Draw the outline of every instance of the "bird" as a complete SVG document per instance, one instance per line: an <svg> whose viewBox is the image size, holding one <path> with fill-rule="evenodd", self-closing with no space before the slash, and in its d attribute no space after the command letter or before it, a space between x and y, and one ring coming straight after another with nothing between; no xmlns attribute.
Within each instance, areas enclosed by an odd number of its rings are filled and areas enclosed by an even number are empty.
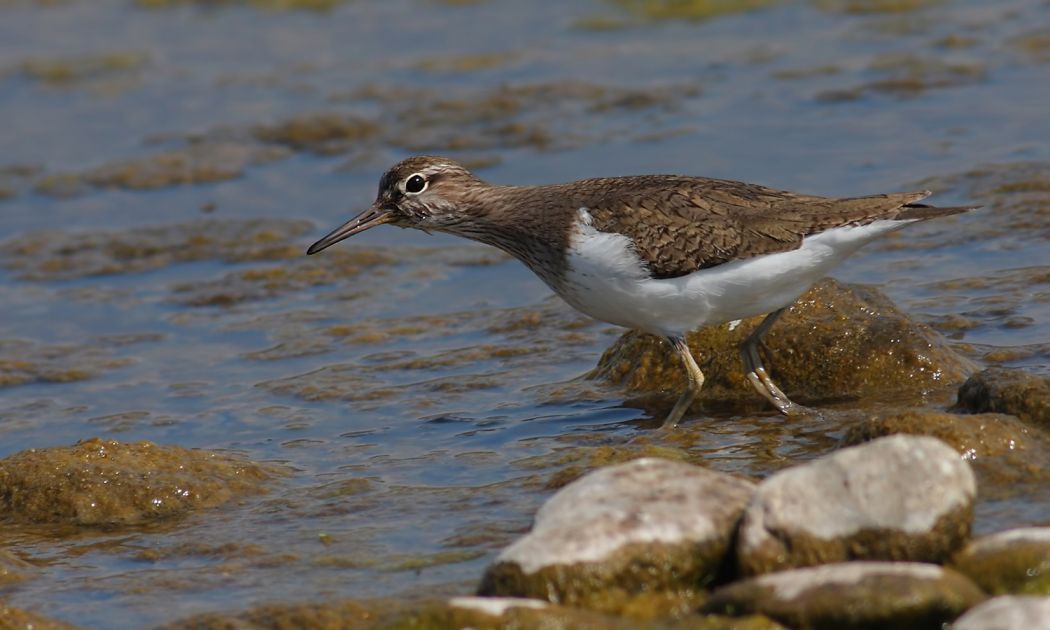
<svg viewBox="0 0 1050 630"><path fill-rule="evenodd" d="M919 203L931 194L929 190L840 198L805 195L744 182L683 175L647 175L592 178L551 185L518 186L489 184L452 159L438 156L412 156L397 163L382 175L373 204L311 245L306 253L311 256L349 237L383 224L455 235L496 247L522 262L570 306L595 319L664 338L681 358L688 383L662 425L676 427L701 391L705 378L686 342L685 334L697 328L766 315L741 344L740 351L748 381L778 412L790 416L805 413L807 408L795 403L774 383L757 352L761 339L798 297L861 246L887 233L915 223L974 210L977 206L937 207Z"/></svg>

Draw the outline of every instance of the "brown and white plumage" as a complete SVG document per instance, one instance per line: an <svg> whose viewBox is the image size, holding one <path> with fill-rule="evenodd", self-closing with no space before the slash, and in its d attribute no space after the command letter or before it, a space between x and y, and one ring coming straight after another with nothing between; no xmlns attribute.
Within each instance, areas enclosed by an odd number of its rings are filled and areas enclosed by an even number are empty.
<svg viewBox="0 0 1050 630"><path fill-rule="evenodd" d="M401 161L382 176L376 202L368 209L310 247L310 255L348 236L382 223L450 233L498 247L521 260L572 306L598 319L667 337L681 355L690 376L690 386L666 421L674 425L685 412L704 380L682 338L696 327L770 313L743 346L743 358L753 385L781 411L788 414L798 409L771 381L758 359L757 342L785 308L822 276L862 245L883 234L917 221L964 212L971 207L939 208L916 203L931 193L927 191L848 198L808 196L735 181L671 175L654 175L588 179L564 184L522 187L489 185L447 158L420 156Z"/></svg>

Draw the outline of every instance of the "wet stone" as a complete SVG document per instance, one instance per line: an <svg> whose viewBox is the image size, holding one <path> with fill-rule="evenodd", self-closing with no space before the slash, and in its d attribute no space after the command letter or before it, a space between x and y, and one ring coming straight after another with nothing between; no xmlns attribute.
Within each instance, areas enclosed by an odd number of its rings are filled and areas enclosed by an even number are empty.
<svg viewBox="0 0 1050 630"><path fill-rule="evenodd" d="M903 562L848 562L772 573L734 583L715 591L702 611L713 613L744 614L762 613L790 627L813 629L867 628L922 629L936 628L951 621L986 597L965 577L951 570L930 564Z"/></svg>
<svg viewBox="0 0 1050 630"><path fill-rule="evenodd" d="M941 337L899 310L877 289L824 279L802 296L763 337L763 359L775 382L795 401L804 404L843 399L920 399L931 392L946 392L952 383L961 383L974 368L973 363L952 350ZM681 360L665 342L654 336L631 331L625 334L604 353L591 376L623 387L629 395L670 408L687 383ZM728 325L710 326L688 335L689 345L707 379L693 409L742 411L765 409L769 404L754 391L745 376L738 346L763 318L755 317L730 330Z"/></svg>
<svg viewBox="0 0 1050 630"><path fill-rule="evenodd" d="M600 469L564 487L537 512L532 531L505 549L484 575L479 591L481 595L535 597L559 603L617 611L633 593L694 590L712 582L723 566L736 523L755 486L749 481L684 463L654 458L644 458Z"/></svg>
<svg viewBox="0 0 1050 630"><path fill-rule="evenodd" d="M264 604L247 611L206 613L189 617L156 627L155 630L227 630L234 628L245 630L283 628L372 628L385 617L374 603L351 600L341 600L336 602L297 604Z"/></svg>
<svg viewBox="0 0 1050 630"><path fill-rule="evenodd" d="M992 412L1012 414L1025 421L1045 427L1050 427L1050 377L1029 374L1021 371L1002 368L988 368L972 376L960 387L956 409L979 413Z"/></svg>
<svg viewBox="0 0 1050 630"><path fill-rule="evenodd" d="M125 443L95 438L78 442L75 446L25 450L0 460L0 522L70 524L86 526L118 526L150 522L220 505L239 496L261 492L273 474L257 465L215 452L156 445L149 442Z"/></svg>
<svg viewBox="0 0 1050 630"><path fill-rule="evenodd" d="M952 624L953 630L1050 630L1050 597L1020 596L999 596L986 601L969 610Z"/></svg>
<svg viewBox="0 0 1050 630"><path fill-rule="evenodd" d="M939 562L947 559L969 537L976 491L975 474L955 450L935 438L898 435L878 439L865 445L842 449L815 461L778 472L761 483L743 515L737 546L737 559L741 572L746 575L848 560L901 560Z"/></svg>
<svg viewBox="0 0 1050 630"><path fill-rule="evenodd" d="M422 628L471 628L493 630L508 628L604 628L629 630L634 625L628 621L590 611L554 605L541 600L520 598L456 597L445 603L429 605L381 627L390 630Z"/></svg>
<svg viewBox="0 0 1050 630"><path fill-rule="evenodd" d="M310 222L303 220L273 219L203 220L164 226L146 227L115 231L75 232L39 232L27 234L0 244L0 263L23 280L62 280L99 275L142 272L184 262L216 259L231 262L281 260L302 257L301 245L294 239L314 229Z"/></svg>
<svg viewBox="0 0 1050 630"><path fill-rule="evenodd" d="M1004 531L974 539L951 560L954 568L967 575L985 591L994 594L1017 594L1050 595L1050 527L1028 527Z"/></svg>
<svg viewBox="0 0 1050 630"><path fill-rule="evenodd" d="M867 418L850 426L843 439L843 444L849 446L865 443L884 436L900 434L932 436L948 444L965 457L972 460L988 457L999 457L1028 449L1034 441L1030 428L1013 416L995 413L969 414L958 414L922 409L910 409Z"/></svg>

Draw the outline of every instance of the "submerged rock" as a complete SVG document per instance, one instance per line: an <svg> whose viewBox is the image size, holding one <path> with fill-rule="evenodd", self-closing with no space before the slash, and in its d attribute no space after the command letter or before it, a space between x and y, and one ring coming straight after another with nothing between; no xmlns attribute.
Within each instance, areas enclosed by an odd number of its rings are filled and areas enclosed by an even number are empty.
<svg viewBox="0 0 1050 630"><path fill-rule="evenodd" d="M824 279L794 304L764 337L764 360L776 383L791 397L801 403L849 398L915 399L962 381L974 368L972 362L953 351L940 336L900 311L878 289ZM670 405L687 385L680 359L666 343L655 336L629 331L605 352L591 376L623 386L630 395L662 398ZM726 325L708 327L688 335L689 345L707 379L696 404L706 408L761 409L767 404L746 380L738 347L762 319L757 316L732 329Z"/></svg>
<svg viewBox="0 0 1050 630"><path fill-rule="evenodd" d="M105 526L138 524L181 515L193 511L220 505L239 495L260 492L271 474L258 465L214 452L156 445L149 442L127 443L95 438L78 442L75 446L25 450L0 460L0 521Z"/></svg>
<svg viewBox="0 0 1050 630"><path fill-rule="evenodd" d="M486 572L479 590L482 595L534 597L554 602L610 610L620 609L631 595L643 592L694 590L712 582L722 568L735 525L754 488L752 482L683 463L653 458L644 458L592 472L562 489L538 511L532 531L504 550Z"/></svg>
<svg viewBox="0 0 1050 630"><path fill-rule="evenodd" d="M1050 377L1029 374L1021 371L1002 368L989 368L971 376L961 387L958 394L957 408L972 412L996 412L1016 415L1024 421L1050 428Z"/></svg>
<svg viewBox="0 0 1050 630"><path fill-rule="evenodd" d="M921 629L936 628L953 620L966 610L984 599L983 593L964 576L932 564L877 562L848 562L772 573L734 583L715 591L702 610L709 613L764 614L790 627L814 629L868 628Z"/></svg>
<svg viewBox="0 0 1050 630"><path fill-rule="evenodd" d="M843 449L815 461L778 472L761 483L745 511L738 536L737 561L743 574L758 574L790 568L850 560L903 560L933 562L945 561L969 536L976 492L975 478L968 464L950 447L933 438L898 435L879 439L865 445Z"/></svg>
<svg viewBox="0 0 1050 630"><path fill-rule="evenodd" d="M1050 630L1050 597L1018 596L999 596L986 601L974 607L952 624L953 630Z"/></svg>
<svg viewBox="0 0 1050 630"><path fill-rule="evenodd" d="M165 267L176 263L205 260L219 260L235 262L300 258L303 253L295 238L314 228L310 222L301 220L256 218L250 219L203 220L170 225L87 232L46 231L29 233L0 244L0 264L25 280L64 280L90 276L141 272Z"/></svg>
<svg viewBox="0 0 1050 630"><path fill-rule="evenodd" d="M1050 527L1029 527L1009 530L974 539L955 556L951 563L956 569L967 575L985 591L994 594L1004 594L1008 593L1050 595Z"/></svg>

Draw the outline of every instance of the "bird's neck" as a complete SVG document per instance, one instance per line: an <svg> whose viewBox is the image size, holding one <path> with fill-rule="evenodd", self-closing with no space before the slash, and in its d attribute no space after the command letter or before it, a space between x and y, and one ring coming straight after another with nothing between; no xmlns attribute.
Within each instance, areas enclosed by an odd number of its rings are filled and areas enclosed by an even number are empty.
<svg viewBox="0 0 1050 630"><path fill-rule="evenodd" d="M555 287L564 270L566 253L575 210L565 205L566 198L544 187L485 186L460 199L459 214L470 218L445 230L450 233L496 247L520 260L551 286Z"/></svg>

